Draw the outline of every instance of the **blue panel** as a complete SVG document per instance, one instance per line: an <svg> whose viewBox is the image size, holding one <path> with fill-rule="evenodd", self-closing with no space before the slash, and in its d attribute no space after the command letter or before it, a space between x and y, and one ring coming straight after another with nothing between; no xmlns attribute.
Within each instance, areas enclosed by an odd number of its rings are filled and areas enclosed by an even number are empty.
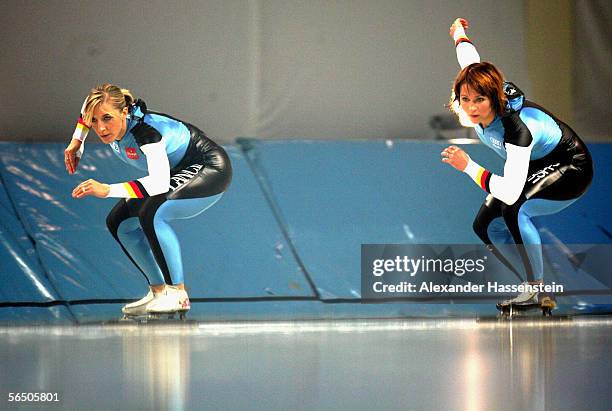
<svg viewBox="0 0 612 411"><path fill-rule="evenodd" d="M13 241L15 241L27 254L33 254L34 252L33 246L19 218L15 212L15 209L3 183L3 170L0 166L0 231L6 235L10 235Z"/></svg>
<svg viewBox="0 0 612 411"><path fill-rule="evenodd" d="M471 222L484 198L484 193L465 176L440 161L443 144L408 141L306 141L268 142L246 141L249 147L248 154L277 204L291 238L323 298L357 298L360 293L360 245L366 243L422 244L437 243L479 243L471 229ZM501 167L501 162L482 145L469 146L470 153L474 158L487 164Z"/></svg>
<svg viewBox="0 0 612 411"><path fill-rule="evenodd" d="M89 303L87 304L77 304L71 306L71 311L74 315L77 323L82 324L115 321L119 321L123 316L121 308L124 304L114 303L97 304L95 303Z"/></svg>
<svg viewBox="0 0 612 411"><path fill-rule="evenodd" d="M16 214L10 199L2 183L4 179L0 178L0 277L2 286L0 288L0 303L31 302L41 303L56 300L57 296L52 286L45 276L38 261L35 249Z"/></svg>
<svg viewBox="0 0 612 411"><path fill-rule="evenodd" d="M79 201L71 197L72 188L81 181L91 178L108 183L118 182L140 177L142 173L124 165L104 146L97 144L88 145L78 173L72 176L65 172L62 160L63 144L5 144L0 146L0 159L5 169L4 175L25 226L35 240L40 258L46 271L64 300L139 298L146 293L146 280L129 261L106 229L105 220L107 214L117 200L88 198ZM193 219L178 222L174 225L183 248L186 282L192 297L308 296L313 294L282 235L250 170L240 151L228 147L234 169L234 179L229 191L214 207Z"/></svg>
<svg viewBox="0 0 612 411"><path fill-rule="evenodd" d="M0 171L0 211L5 213L7 212L12 213L13 211L13 207L3 182L1 168ZM2 147L1 144L0 147Z"/></svg>
<svg viewBox="0 0 612 411"><path fill-rule="evenodd" d="M18 244L10 234L3 231L0 222L0 278L2 282L0 289L0 302L4 303L13 302L47 302L59 299L51 284L44 275L38 262L35 255L27 254Z"/></svg>
<svg viewBox="0 0 612 411"><path fill-rule="evenodd" d="M7 325L34 325L38 324L53 325L68 325L74 323L72 313L64 306L59 305L48 307L0 307L0 324L4 326Z"/></svg>

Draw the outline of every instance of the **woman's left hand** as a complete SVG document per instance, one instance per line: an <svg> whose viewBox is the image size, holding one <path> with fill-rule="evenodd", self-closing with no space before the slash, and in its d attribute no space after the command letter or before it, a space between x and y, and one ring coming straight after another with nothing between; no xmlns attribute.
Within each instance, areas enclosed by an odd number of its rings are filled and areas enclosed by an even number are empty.
<svg viewBox="0 0 612 411"><path fill-rule="evenodd" d="M81 183L75 187L72 193L72 198L81 198L92 195L99 198L105 198L108 194L110 190L110 185L104 184L92 179L90 179Z"/></svg>
<svg viewBox="0 0 612 411"><path fill-rule="evenodd" d="M456 146L449 146L443 150L441 154L443 158L442 157L442 162L449 164L455 168L460 171L464 171L470 159L470 157L460 148Z"/></svg>

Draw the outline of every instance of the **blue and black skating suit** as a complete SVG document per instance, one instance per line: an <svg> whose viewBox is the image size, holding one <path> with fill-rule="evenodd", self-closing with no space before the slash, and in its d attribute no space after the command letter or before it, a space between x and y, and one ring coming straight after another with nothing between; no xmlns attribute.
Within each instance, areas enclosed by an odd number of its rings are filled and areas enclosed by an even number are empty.
<svg viewBox="0 0 612 411"><path fill-rule="evenodd" d="M168 221L182 219L196 216L217 202L229 185L232 177L232 167L226 151L210 139L198 128L165 114L148 111L144 102L139 100L129 106L125 135L121 139L110 144L114 153L125 163L149 172L147 176L136 180L111 185L110 197L122 197L107 216L107 227L130 259L146 277L150 285L169 284L180 284L184 282L182 259L178 240Z"/></svg>
<svg viewBox="0 0 612 411"><path fill-rule="evenodd" d="M504 89L508 102L504 116L497 116L487 128L475 125L475 131L482 142L506 160L503 176L494 175L470 160L475 166L469 164L465 171L489 194L474 220L473 227L478 236L504 264L521 277L520 273L492 244L517 244L528 281L543 280L543 263L540 236L531 217L557 213L567 207L585 193L592 181L593 167L591 156L586 146L572 129L545 109L525 99L523 94L513 83L505 83ZM463 68L479 61L479 57L471 43L464 35L456 44L458 59Z"/></svg>

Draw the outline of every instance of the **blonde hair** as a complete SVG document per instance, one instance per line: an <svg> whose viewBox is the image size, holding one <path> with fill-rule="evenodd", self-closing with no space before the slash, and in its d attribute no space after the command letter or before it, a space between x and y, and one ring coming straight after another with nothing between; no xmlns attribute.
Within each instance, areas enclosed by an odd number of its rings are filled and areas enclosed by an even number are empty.
<svg viewBox="0 0 612 411"><path fill-rule="evenodd" d="M105 83L106 84L99 85L92 89L86 99L83 111L83 119L87 125L91 124L93 113L97 106L105 102L109 103L116 109L120 111L134 102L134 97L128 89L123 89L113 84Z"/></svg>

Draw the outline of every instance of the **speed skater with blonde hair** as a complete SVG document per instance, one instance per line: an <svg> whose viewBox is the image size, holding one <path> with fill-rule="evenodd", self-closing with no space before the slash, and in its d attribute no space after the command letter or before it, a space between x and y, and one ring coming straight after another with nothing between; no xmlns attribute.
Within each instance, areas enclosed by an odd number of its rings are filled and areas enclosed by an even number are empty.
<svg viewBox="0 0 612 411"><path fill-rule="evenodd" d="M186 312L190 307L190 301L184 286L184 278L180 243L169 222L178 219L188 219L200 214L218 201L229 186L232 176L231 162L225 150L209 138L199 128L168 115L148 110L144 101L134 98L129 91L111 84L104 84L91 90L84 102L71 142L64 152L66 169L71 174L75 173L84 149L84 141L91 128L104 143L110 145L113 153L125 163L147 172L146 176L130 181L107 184L91 179L80 183L73 189L72 196L78 199L90 196L101 198L119 198L118 202L108 215L106 221L108 229L132 263L145 277L150 287L148 294L140 300L122 307L124 314L134 316L163 313Z"/></svg>

